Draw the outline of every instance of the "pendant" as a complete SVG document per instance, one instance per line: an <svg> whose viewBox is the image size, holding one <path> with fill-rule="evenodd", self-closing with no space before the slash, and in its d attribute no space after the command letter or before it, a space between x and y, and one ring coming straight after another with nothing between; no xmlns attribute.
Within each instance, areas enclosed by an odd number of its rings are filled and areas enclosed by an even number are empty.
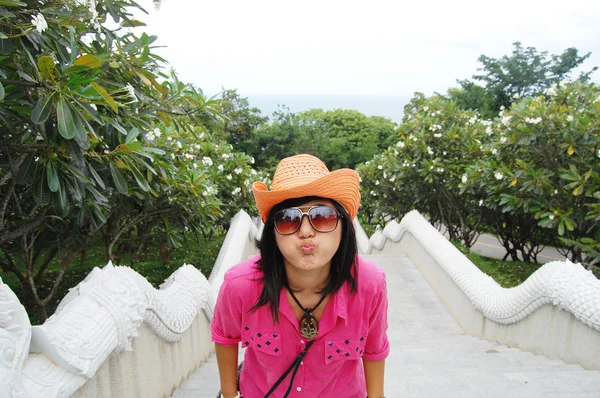
<svg viewBox="0 0 600 398"><path fill-rule="evenodd" d="M301 319L300 326L300 334L305 338L311 340L317 337L318 333L318 322L315 316L310 312L306 312Z"/></svg>

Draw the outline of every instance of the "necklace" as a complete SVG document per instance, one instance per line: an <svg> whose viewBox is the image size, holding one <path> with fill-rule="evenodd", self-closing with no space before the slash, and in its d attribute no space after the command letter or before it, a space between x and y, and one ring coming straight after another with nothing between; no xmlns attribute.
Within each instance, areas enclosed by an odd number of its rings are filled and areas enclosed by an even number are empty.
<svg viewBox="0 0 600 398"><path fill-rule="evenodd" d="M300 324L300 334L305 338L311 340L315 338L318 334L318 322L316 318L313 314L313 311L322 303L326 296L327 295L323 295L317 304L313 307L309 309L303 307L292 291L288 286L287 289L296 303L299 307L304 313L301 319Z"/></svg>

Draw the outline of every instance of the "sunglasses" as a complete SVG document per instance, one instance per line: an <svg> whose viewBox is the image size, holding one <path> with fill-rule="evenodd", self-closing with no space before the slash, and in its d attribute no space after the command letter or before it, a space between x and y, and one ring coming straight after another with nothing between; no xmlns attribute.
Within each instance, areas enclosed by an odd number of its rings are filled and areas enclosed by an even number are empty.
<svg viewBox="0 0 600 398"><path fill-rule="evenodd" d="M340 213L334 207L323 205L311 206L305 213L300 208L294 207L281 210L276 213L274 219L275 230L282 235L289 235L294 233L299 230L304 216L306 215L313 229L319 232L325 233L335 230L341 217Z"/></svg>

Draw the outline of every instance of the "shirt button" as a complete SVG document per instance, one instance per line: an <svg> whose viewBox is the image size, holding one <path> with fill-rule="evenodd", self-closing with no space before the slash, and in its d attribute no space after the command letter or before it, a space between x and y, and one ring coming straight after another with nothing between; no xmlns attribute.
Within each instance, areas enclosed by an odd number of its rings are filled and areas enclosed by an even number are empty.
<svg viewBox="0 0 600 398"><path fill-rule="evenodd" d="M301 365L303 365L303 361L301 361Z"/></svg>
<svg viewBox="0 0 600 398"><path fill-rule="evenodd" d="M302 344L305 344L304 340L300 340L301 345Z"/></svg>
<svg viewBox="0 0 600 398"><path fill-rule="evenodd" d="M299 392L303 389L301 387L297 387L297 391Z"/></svg>

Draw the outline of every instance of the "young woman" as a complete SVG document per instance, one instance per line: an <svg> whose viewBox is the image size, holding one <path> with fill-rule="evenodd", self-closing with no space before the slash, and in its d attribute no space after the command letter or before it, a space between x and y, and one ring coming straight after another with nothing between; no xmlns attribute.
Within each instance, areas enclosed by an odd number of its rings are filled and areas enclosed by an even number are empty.
<svg viewBox="0 0 600 398"><path fill-rule="evenodd" d="M260 255L233 267L227 272L219 294L211 327L219 367L222 397L260 398L265 397L379 398L384 396L384 365L390 348L386 333L388 307L385 275L379 268L358 256L353 220L360 204L359 177L355 171L346 169L330 172L322 161L312 155L297 155L282 160L276 169L271 190L262 182L254 182L253 190L258 210L265 225L259 245ZM238 385L238 346L240 342L246 349Z"/></svg>

